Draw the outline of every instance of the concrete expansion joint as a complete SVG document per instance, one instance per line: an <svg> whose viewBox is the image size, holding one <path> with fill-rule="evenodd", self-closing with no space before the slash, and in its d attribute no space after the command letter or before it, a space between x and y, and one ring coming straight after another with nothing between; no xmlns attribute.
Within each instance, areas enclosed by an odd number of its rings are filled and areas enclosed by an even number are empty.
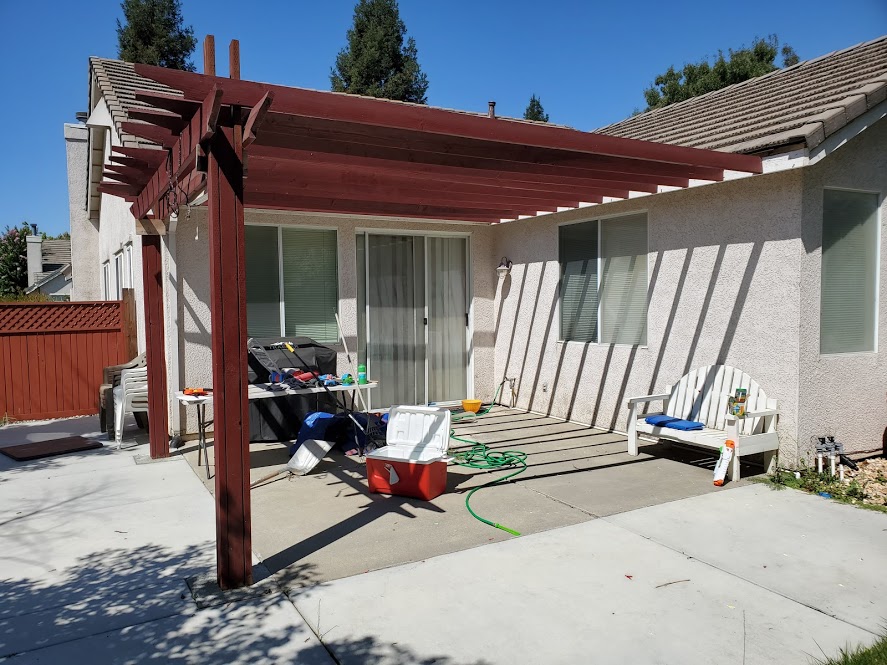
<svg viewBox="0 0 887 665"><path fill-rule="evenodd" d="M602 516L589 511L541 491L531 487L524 485L519 482L515 482L514 484L518 485L527 490L535 493L555 502L576 510L595 519L600 519Z"/></svg>
<svg viewBox="0 0 887 665"><path fill-rule="evenodd" d="M628 528L621 524L616 523L604 516L602 520L615 527L637 536L641 537L685 557L689 560L694 561L732 577L743 581L766 592L772 593L794 603L868 633L875 637L880 637L881 633L848 620L842 617L788 595L780 591L767 586L722 567L716 564L694 556L684 551L651 537Z"/></svg>

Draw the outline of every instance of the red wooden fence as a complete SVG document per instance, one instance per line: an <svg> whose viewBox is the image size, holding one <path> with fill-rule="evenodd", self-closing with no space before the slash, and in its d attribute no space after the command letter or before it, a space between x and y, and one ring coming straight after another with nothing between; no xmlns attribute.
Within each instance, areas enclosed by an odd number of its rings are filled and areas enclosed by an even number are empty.
<svg viewBox="0 0 887 665"><path fill-rule="evenodd" d="M5 415L16 420L56 418L98 413L97 396L104 367L119 364L128 360L123 306L121 301L100 302L16 303L0 304L0 419Z"/></svg>

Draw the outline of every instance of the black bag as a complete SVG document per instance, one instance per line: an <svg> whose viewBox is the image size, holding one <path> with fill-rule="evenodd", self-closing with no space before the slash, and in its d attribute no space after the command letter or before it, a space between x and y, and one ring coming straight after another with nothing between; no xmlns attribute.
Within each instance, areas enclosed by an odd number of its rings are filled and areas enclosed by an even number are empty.
<svg viewBox="0 0 887 665"><path fill-rule="evenodd" d="M337 413L337 401L325 392L303 395L283 395L269 398L250 400L249 405L250 442L264 442L287 441L296 439L305 418L311 413L317 411ZM307 337L279 338L254 338L251 344L259 346L264 350L270 363L281 369L291 367L324 374L336 372L336 352ZM270 370L255 355L251 351L248 355L248 379L250 383L268 383ZM283 346L277 347L275 343L287 341L295 348L295 354Z"/></svg>

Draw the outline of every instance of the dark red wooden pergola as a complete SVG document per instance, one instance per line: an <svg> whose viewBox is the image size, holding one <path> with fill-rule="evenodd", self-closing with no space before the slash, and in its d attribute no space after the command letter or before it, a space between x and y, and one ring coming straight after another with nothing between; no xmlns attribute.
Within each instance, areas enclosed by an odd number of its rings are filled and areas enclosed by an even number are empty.
<svg viewBox="0 0 887 665"><path fill-rule="evenodd" d="M100 191L127 199L143 234L143 260L152 457L169 456L160 239L169 217L203 191L207 192L211 286L218 579L223 589L252 583L250 520L244 245L244 207L489 223L628 196L630 192L657 193L660 187L688 187L691 180L722 181L725 170L762 173L761 158L612 137L548 125L383 100L239 80L239 50L236 40L230 44L230 79L216 77L212 37L204 43L205 75L136 64L136 73L180 91L180 95L143 91L135 96L151 108L131 108L123 130L156 143L161 149L114 147Z"/></svg>

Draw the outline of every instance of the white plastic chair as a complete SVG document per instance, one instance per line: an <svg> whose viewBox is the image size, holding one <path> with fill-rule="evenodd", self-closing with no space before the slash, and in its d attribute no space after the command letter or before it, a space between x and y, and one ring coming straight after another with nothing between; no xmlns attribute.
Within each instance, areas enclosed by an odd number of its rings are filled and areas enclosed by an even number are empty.
<svg viewBox="0 0 887 665"><path fill-rule="evenodd" d="M125 369L121 375L120 385L113 389L115 416L115 440L119 450L122 445L122 435L125 413L148 412L148 398L147 367Z"/></svg>

